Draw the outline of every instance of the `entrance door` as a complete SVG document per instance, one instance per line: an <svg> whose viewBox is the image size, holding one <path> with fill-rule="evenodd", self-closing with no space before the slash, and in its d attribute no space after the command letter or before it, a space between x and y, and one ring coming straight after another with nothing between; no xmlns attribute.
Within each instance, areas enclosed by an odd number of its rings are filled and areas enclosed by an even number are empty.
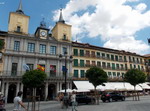
<svg viewBox="0 0 150 111"><path fill-rule="evenodd" d="M11 84L10 86L9 84L8 95L7 102L9 103L13 103L13 100L16 95L16 85L15 84Z"/></svg>
<svg viewBox="0 0 150 111"><path fill-rule="evenodd" d="M48 87L48 98L46 99L51 100L55 99L56 95L56 86L54 84L50 84Z"/></svg>

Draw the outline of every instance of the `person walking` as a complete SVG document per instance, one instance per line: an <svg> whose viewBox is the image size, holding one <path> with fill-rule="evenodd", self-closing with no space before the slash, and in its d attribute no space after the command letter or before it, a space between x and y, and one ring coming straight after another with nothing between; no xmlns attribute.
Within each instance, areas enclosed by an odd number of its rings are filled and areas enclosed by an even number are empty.
<svg viewBox="0 0 150 111"><path fill-rule="evenodd" d="M22 101L21 97L23 93L22 91L19 91L17 95L14 99L14 107L13 111L21 111L21 108L22 106L25 110L26 111L27 111L27 110L25 106ZM21 107L20 107L20 106L21 106Z"/></svg>
<svg viewBox="0 0 150 111"><path fill-rule="evenodd" d="M72 105L72 111L77 111L76 106L77 105L76 102L76 95L74 90L72 93L71 99Z"/></svg>

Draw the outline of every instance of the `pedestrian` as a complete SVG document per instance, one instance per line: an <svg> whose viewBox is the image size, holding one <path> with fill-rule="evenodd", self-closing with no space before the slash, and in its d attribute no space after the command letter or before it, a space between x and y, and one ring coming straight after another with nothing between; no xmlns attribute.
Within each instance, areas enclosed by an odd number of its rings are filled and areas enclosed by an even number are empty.
<svg viewBox="0 0 150 111"><path fill-rule="evenodd" d="M59 94L59 99L61 106L62 110L64 107L64 102L63 104L64 94L62 93Z"/></svg>
<svg viewBox="0 0 150 111"><path fill-rule="evenodd" d="M77 111L76 106L77 106L76 99L76 95L74 90L72 93L71 99L72 105L72 111Z"/></svg>
<svg viewBox="0 0 150 111"><path fill-rule="evenodd" d="M22 101L21 97L23 93L22 91L19 91L17 95L14 99L14 107L13 111L21 111L21 108L22 106L25 110L26 111L27 111L27 110L25 106ZM20 107L20 106L21 106L21 107Z"/></svg>

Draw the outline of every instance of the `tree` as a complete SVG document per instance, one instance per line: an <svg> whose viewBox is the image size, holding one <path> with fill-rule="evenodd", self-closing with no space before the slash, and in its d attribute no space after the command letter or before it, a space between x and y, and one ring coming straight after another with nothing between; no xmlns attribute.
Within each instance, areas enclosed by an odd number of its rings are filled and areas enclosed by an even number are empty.
<svg viewBox="0 0 150 111"><path fill-rule="evenodd" d="M136 93L136 89L135 89L137 84L144 83L146 80L146 74L143 72L137 69L131 69L127 71L124 77L124 80L128 82L132 85L134 86L134 92ZM135 96L135 100L137 100L136 95ZM133 95L133 99L134 101L134 97ZM138 96L138 100L139 100L139 96ZM137 94L138 95L138 92Z"/></svg>
<svg viewBox="0 0 150 111"><path fill-rule="evenodd" d="M4 40L0 39L0 49L1 51L4 47L4 43L5 45Z"/></svg>
<svg viewBox="0 0 150 111"><path fill-rule="evenodd" d="M36 88L41 86L42 84L43 86L44 81L47 77L46 73L43 71L39 70L35 69L37 70L27 71L22 77L22 82L24 85L25 86L33 89L33 101L32 99L33 103L32 110L35 111L35 90Z"/></svg>
<svg viewBox="0 0 150 111"><path fill-rule="evenodd" d="M89 82L90 82L94 85L95 91L95 99L96 97L96 91L97 93L96 88L97 86L103 84L105 82L107 82L108 78L107 74L106 73L103 69L96 67L92 67L86 71L86 77L88 78ZM99 100L98 100L97 104L99 104ZM99 99L98 97L96 98Z"/></svg>

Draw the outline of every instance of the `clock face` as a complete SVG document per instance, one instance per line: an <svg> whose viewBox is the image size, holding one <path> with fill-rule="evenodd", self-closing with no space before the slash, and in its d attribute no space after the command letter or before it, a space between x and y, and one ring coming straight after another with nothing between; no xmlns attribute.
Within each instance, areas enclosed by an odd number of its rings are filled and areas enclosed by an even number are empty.
<svg viewBox="0 0 150 111"><path fill-rule="evenodd" d="M43 30L41 33L42 36L45 36L46 34L45 30L44 32Z"/></svg>

